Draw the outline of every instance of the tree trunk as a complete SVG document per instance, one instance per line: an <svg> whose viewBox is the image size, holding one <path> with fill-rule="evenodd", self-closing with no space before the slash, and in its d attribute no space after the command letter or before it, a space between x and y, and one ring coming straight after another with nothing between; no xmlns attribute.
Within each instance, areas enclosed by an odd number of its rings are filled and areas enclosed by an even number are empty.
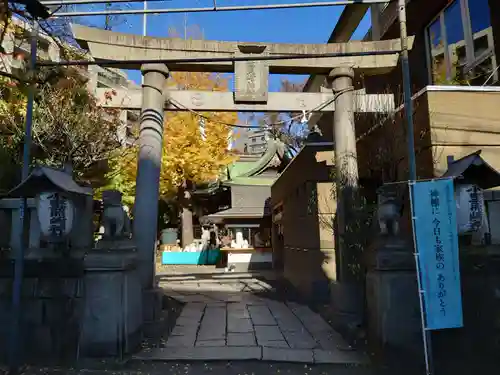
<svg viewBox="0 0 500 375"><path fill-rule="evenodd" d="M189 208L185 207L182 207L182 244L183 248L193 243L194 238L193 227L193 216L192 212Z"/></svg>
<svg viewBox="0 0 500 375"><path fill-rule="evenodd" d="M180 200L182 212L181 214L182 236L182 247L184 248L189 245L193 243L194 239L193 222L193 214L191 208L191 194L184 186L180 191Z"/></svg>

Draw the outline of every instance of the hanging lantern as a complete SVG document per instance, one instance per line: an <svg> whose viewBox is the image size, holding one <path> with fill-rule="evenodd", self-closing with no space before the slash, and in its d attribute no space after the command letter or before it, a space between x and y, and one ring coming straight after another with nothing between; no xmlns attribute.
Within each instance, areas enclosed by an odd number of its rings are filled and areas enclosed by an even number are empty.
<svg viewBox="0 0 500 375"><path fill-rule="evenodd" d="M43 192L37 195L36 200L37 213L41 231L44 236L48 238L50 242L62 242L68 235L71 231L74 219L74 206L71 201L60 193L54 192Z"/></svg>

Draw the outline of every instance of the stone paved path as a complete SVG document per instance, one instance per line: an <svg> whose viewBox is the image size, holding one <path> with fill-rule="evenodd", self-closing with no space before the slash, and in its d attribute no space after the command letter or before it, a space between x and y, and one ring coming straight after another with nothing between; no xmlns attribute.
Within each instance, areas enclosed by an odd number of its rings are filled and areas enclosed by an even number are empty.
<svg viewBox="0 0 500 375"><path fill-rule="evenodd" d="M335 363L358 364L363 362L364 357L352 350L343 340L322 318L308 307L295 302L278 300L275 288L268 282L249 275L221 274L198 279L174 276L160 283L167 295L185 303L173 329L163 348L150 349L142 352L137 358L142 359L175 360L261 360L312 363Z"/></svg>

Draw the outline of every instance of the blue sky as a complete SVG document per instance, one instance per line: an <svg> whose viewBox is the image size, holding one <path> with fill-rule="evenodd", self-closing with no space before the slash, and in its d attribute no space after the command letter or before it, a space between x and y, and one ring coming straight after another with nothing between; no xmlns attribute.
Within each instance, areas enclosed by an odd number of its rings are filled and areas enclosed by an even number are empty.
<svg viewBox="0 0 500 375"><path fill-rule="evenodd" d="M205 39L233 41L248 41L294 43L325 43L330 35L344 7L338 6L325 7L227 12L160 14L162 15L148 15L148 36L167 36L169 28L174 28L183 36L186 19L189 30L194 26L202 30ZM172 0L148 3L148 8L178 8L211 6L214 0ZM142 15L128 15L116 20L114 30L142 35ZM294 0L217 0L217 6L224 6L289 3L293 4ZM355 34L353 39L361 39L371 25L368 13ZM279 91L280 77L272 76L270 80L271 91ZM103 26L103 17L86 17L86 22ZM128 72L130 79L140 83L140 72ZM143 3L131 3L125 7L133 9L142 9ZM84 10L97 10L102 9L103 5L97 5ZM306 78L302 76L288 77L298 81ZM300 0L301 3L318 1L316 0ZM123 8L123 4L114 6Z"/></svg>

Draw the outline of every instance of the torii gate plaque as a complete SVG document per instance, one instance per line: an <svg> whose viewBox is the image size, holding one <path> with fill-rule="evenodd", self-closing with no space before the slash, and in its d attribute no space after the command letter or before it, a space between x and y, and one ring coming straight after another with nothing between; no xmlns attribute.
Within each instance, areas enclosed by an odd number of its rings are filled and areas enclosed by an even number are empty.
<svg viewBox="0 0 500 375"><path fill-rule="evenodd" d="M262 60L254 61L235 61L234 65L235 83L235 88L234 99L235 103L267 103L268 99L268 92L269 86L268 82L269 72L269 67L267 61ZM247 55L265 55L266 46L252 45L246 45L242 44L238 46L238 52L234 55L238 56Z"/></svg>

